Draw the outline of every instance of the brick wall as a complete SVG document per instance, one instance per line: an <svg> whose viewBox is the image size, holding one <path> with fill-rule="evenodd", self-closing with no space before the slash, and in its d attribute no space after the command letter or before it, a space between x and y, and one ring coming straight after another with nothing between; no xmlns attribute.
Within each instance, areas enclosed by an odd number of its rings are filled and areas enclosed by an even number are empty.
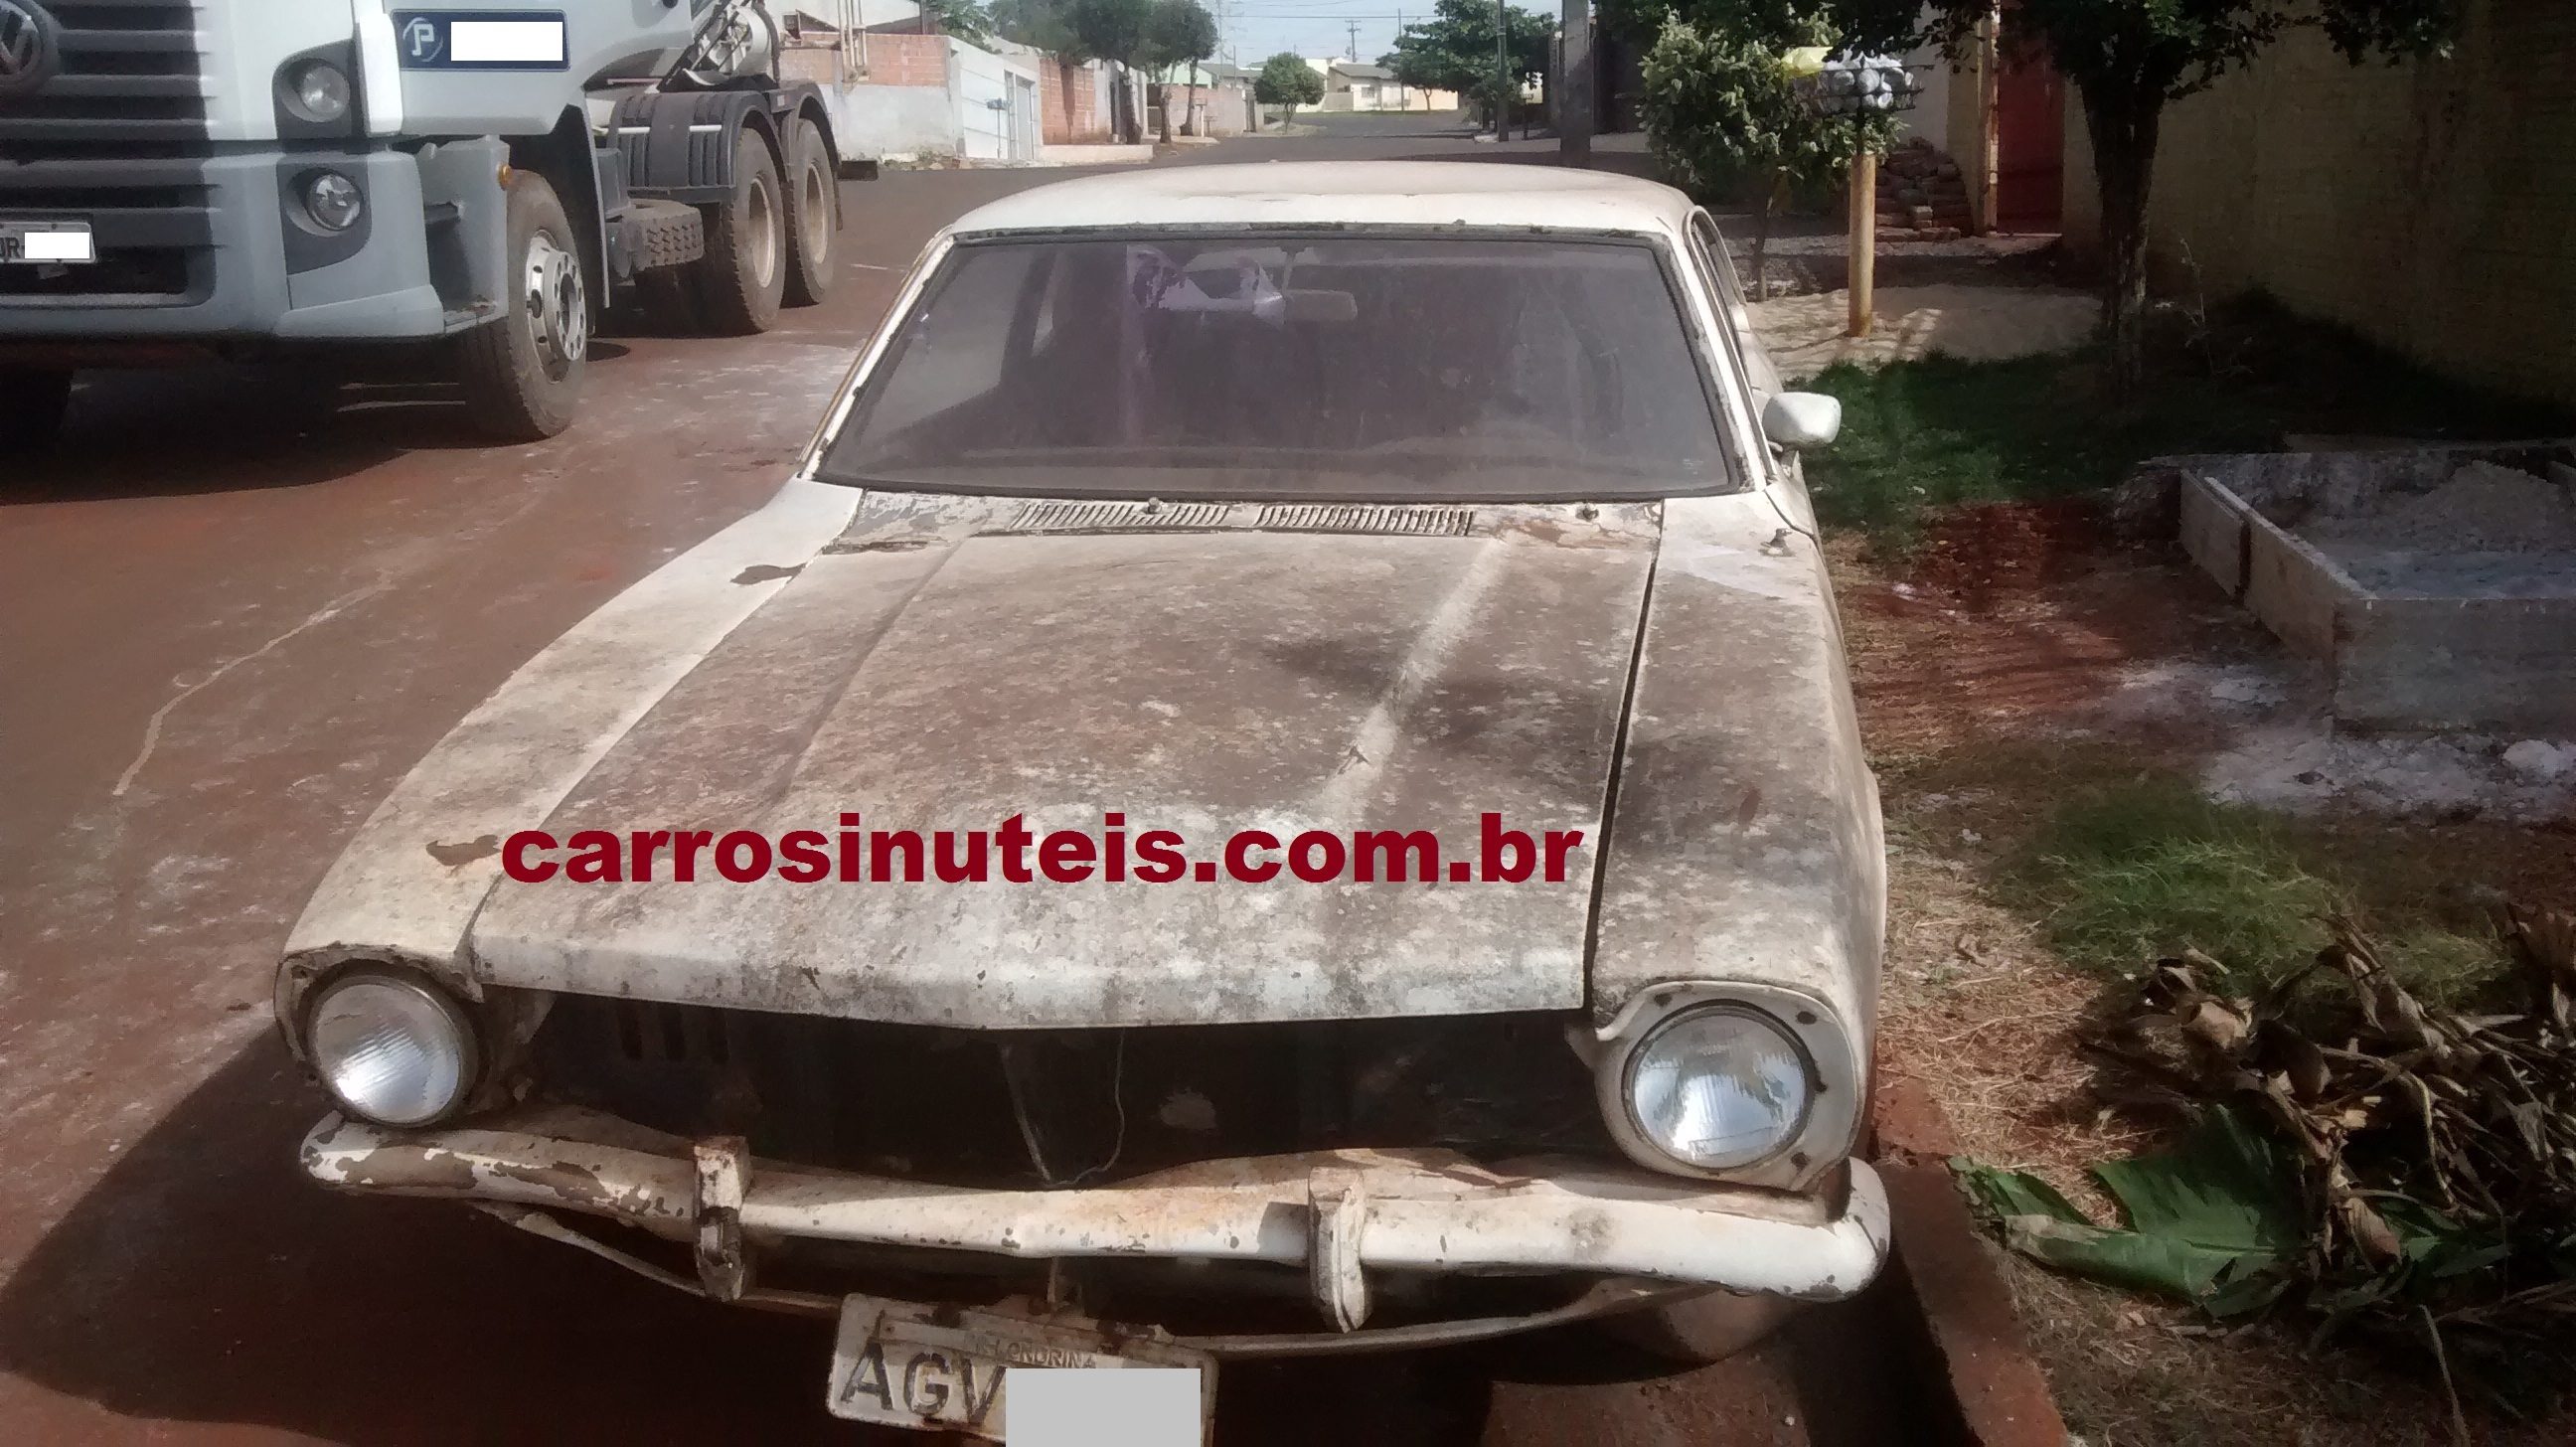
<svg viewBox="0 0 2576 1447"><path fill-rule="evenodd" d="M1039 77L1039 99L1042 144L1101 144L1110 140L1108 121L1101 111L1097 68L1092 65L1065 67L1053 56L1040 56L1035 62Z"/></svg>
<svg viewBox="0 0 2576 1447"><path fill-rule="evenodd" d="M879 85L945 87L948 83L948 37L941 35L871 33L851 40L851 66L855 71L862 56L865 64L864 83Z"/></svg>
<svg viewBox="0 0 2576 1447"><path fill-rule="evenodd" d="M2351 67L2311 32L2294 32L2252 68L2168 109L2151 198L2150 233L2160 284L2189 285L2186 256L2213 297L2261 289L2300 313L2338 321L2443 371L2526 394L2576 403L2576 7L2565 0L2467 0L2467 27L2453 60ZM2080 111L2070 103L2066 207L2069 248L2097 246L2099 200Z"/></svg>

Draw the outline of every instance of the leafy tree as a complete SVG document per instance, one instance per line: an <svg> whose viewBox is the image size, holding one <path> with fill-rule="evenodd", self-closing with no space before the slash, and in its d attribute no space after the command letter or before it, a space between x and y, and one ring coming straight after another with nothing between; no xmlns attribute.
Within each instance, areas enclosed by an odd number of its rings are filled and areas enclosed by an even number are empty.
<svg viewBox="0 0 2576 1447"><path fill-rule="evenodd" d="M1507 114L1508 102L1531 80L1547 72L1555 25L1548 17L1517 7L1505 7L1505 39L1513 84L1508 90L1496 85L1496 6L1488 0L1436 0L1432 20L1404 27L1396 37L1395 48L1379 60L1401 83L1415 88L1449 90L1470 98L1491 118Z"/></svg>
<svg viewBox="0 0 2576 1447"><path fill-rule="evenodd" d="M1324 95L1323 78L1296 53L1283 51L1268 58L1256 76L1254 93L1257 103L1284 107L1283 125L1293 122L1294 110L1300 105L1319 103Z"/></svg>
<svg viewBox="0 0 2576 1447"><path fill-rule="evenodd" d="M1738 183L1749 183L1757 199L1752 279L1755 296L1765 295L1767 243L1775 208L1789 187L1827 184L1845 173L1851 158L1863 150L1882 151L1892 141L1897 122L1886 113L1828 117L1799 95L1783 62L1792 47L1831 46L1837 37L1823 0L1695 0L1690 18L1668 13L1642 65L1641 111L1656 156L1675 181L1705 201Z"/></svg>
<svg viewBox="0 0 2576 1447"><path fill-rule="evenodd" d="M1090 58L1067 23L1061 0L988 0L994 33L1005 39L1030 46L1054 56L1066 64L1078 64Z"/></svg>
<svg viewBox="0 0 2576 1447"><path fill-rule="evenodd" d="M1220 42L1216 20L1198 0L1156 0L1148 18L1147 47L1149 62L1160 72L1167 72L1169 67L1186 64L1190 70L1188 113L1195 113L1198 89L1197 66L1214 55ZM1172 139L1171 107L1167 84L1162 109L1161 140L1168 145Z"/></svg>
<svg viewBox="0 0 2576 1447"><path fill-rule="evenodd" d="M980 47L989 44L995 32L995 17L977 0L923 0L923 9L937 22L942 33Z"/></svg>
<svg viewBox="0 0 2576 1447"><path fill-rule="evenodd" d="M2111 381L2115 394L2130 394L2143 378L2146 217L2164 107L2249 64L2289 30L2315 26L2350 61L2447 53L2466 0L2024 0L2003 10L2001 42L2007 54L2042 55L2078 89L2094 154L2107 266L2103 314L2111 348ZM1928 40L1957 61L1975 51L1975 27L1994 11L1988 0L1844 0L1831 0L1846 34L1873 49L1903 50Z"/></svg>
<svg viewBox="0 0 2576 1447"><path fill-rule="evenodd" d="M1149 30L1156 0L1061 0L1063 24L1086 56L1115 63L1124 72L1136 71L1149 49ZM1115 92L1116 132L1121 139L1132 142L1141 138L1141 126L1133 115L1131 90L1123 73Z"/></svg>

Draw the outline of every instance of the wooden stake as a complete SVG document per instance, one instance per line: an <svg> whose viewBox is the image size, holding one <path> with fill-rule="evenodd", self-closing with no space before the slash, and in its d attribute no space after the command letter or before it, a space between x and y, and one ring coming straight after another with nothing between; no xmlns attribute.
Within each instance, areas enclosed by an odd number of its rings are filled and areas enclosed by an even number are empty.
<svg viewBox="0 0 2576 1447"><path fill-rule="evenodd" d="M1849 245L1849 337L1868 337L1872 329L1875 237L1877 155L1866 150L1854 158L1851 170L1851 229Z"/></svg>

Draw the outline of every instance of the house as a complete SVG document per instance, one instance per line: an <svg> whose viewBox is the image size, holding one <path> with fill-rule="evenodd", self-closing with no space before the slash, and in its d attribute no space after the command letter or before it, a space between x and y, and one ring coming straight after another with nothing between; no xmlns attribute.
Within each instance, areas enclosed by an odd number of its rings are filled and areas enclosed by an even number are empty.
<svg viewBox="0 0 2576 1447"><path fill-rule="evenodd" d="M806 0L794 11L797 32L787 37L779 60L783 79L815 83L834 112L834 133L845 157L857 159L953 158L968 161L1027 163L1049 159L1050 148L1096 146L1109 140L1115 77L1098 61L1069 66L1029 47L999 40L981 48L945 34L909 0ZM848 29L835 24L843 16L854 22Z"/></svg>
<svg viewBox="0 0 2576 1447"><path fill-rule="evenodd" d="M1207 60L1193 67L1187 64L1172 65L1147 77L1152 93L1151 105L1158 108L1167 102L1175 107L1175 130L1188 135L1219 137L1239 135L1256 128L1256 112L1253 99L1254 73L1239 66ZM1194 79L1196 86L1196 111L1185 119L1177 109L1187 104Z"/></svg>
<svg viewBox="0 0 2576 1447"><path fill-rule="evenodd" d="M1387 67L1373 63L1329 58L1307 58L1305 63L1323 78L1326 92L1318 108L1327 111L1445 111L1458 109L1459 100L1455 92L1406 86Z"/></svg>

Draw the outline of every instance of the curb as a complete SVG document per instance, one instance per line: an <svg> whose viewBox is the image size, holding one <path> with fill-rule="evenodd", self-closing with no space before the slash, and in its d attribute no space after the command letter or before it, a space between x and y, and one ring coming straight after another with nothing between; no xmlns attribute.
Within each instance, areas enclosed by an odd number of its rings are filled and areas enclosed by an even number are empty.
<svg viewBox="0 0 2576 1447"><path fill-rule="evenodd" d="M1958 1145L1938 1104L1917 1079L1883 1077L1876 1098L1876 1167L1890 1199L1895 1266L1905 1293L1899 1312L1912 1315L1945 1381L1967 1441L1987 1447L2064 1447L2070 1437L2039 1365L2031 1355L2009 1294L1947 1165Z"/></svg>

